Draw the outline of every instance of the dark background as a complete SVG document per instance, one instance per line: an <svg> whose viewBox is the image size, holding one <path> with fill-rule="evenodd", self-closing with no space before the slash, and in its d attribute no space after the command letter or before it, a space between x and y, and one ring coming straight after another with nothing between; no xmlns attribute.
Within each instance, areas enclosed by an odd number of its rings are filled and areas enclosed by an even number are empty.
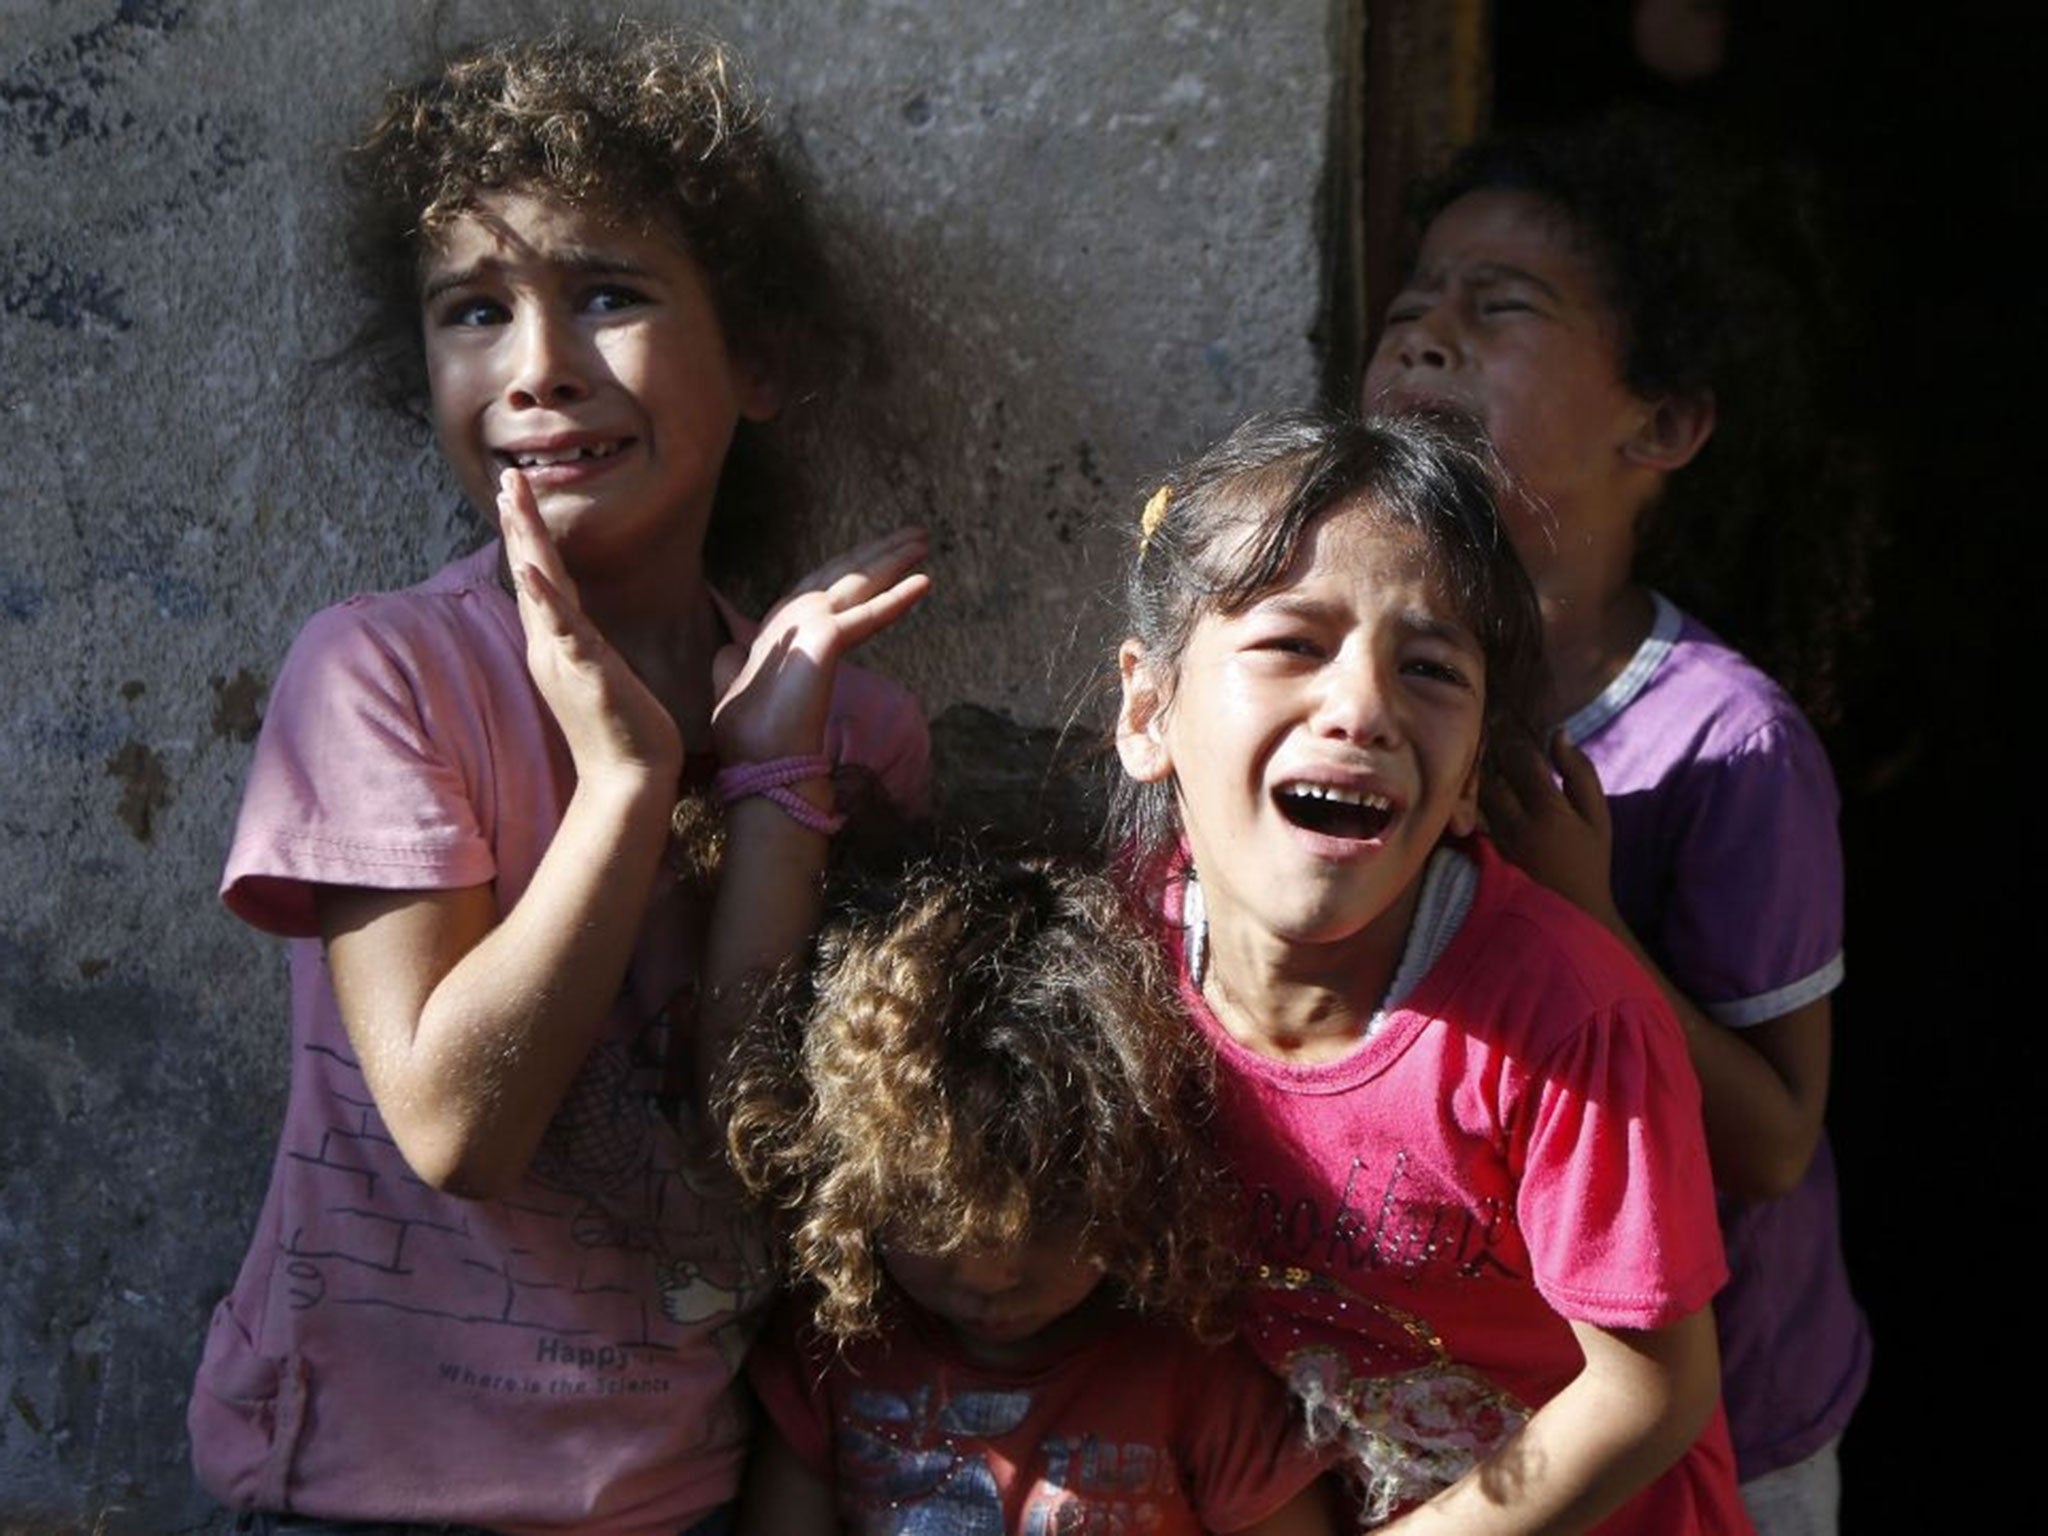
<svg viewBox="0 0 2048 1536"><path fill-rule="evenodd" d="M2044 356L2048 287L2034 211L2041 185L2031 119L2043 108L2044 24L2033 7L1986 3L1883 7L1807 1L1733 6L1727 66L1711 84L1677 91L1644 75L1624 50L1625 3L1503 4L1495 10L1495 122L1552 116L1617 96L1651 97L1735 120L1787 154L1808 157L1840 199L1842 268L1858 301L1856 361L1845 400L1878 446L1890 526L1874 618L1832 750L1843 789L1848 885L1847 979L1838 996L1830 1124L1840 1164L1851 1278L1872 1320L1877 1359L1870 1391L1844 1442L1844 1530L2002 1528L2045 1503L2019 1446L2040 1440L2026 1407L2047 1354L2026 1299L2034 1249L2033 1155L2041 1137L2041 1029L2030 971L2043 904L2031 891L2040 672L2037 615L2047 613L2033 481L2045 431L2033 375Z"/></svg>

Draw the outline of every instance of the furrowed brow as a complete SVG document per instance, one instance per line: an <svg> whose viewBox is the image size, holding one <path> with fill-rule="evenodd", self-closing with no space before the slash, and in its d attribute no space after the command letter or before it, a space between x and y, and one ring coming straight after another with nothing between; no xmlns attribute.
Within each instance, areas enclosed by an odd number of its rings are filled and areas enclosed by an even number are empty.
<svg viewBox="0 0 2048 1536"><path fill-rule="evenodd" d="M444 294L474 284L487 268L485 263L475 263L458 269L440 270L429 275L423 282L420 295L422 302L431 302Z"/></svg>
<svg viewBox="0 0 2048 1536"><path fill-rule="evenodd" d="M653 276L653 269L645 263L620 254L599 249L572 248L554 253L550 258L552 265L582 276L622 276L646 278Z"/></svg>
<svg viewBox="0 0 2048 1536"><path fill-rule="evenodd" d="M1439 641L1474 654L1481 654L1482 648L1478 640L1464 624L1448 619L1428 610L1411 610L1401 616L1402 627L1409 633L1419 638Z"/></svg>
<svg viewBox="0 0 2048 1536"><path fill-rule="evenodd" d="M1306 596L1296 591L1284 589L1254 600L1251 606L1261 611L1295 617L1316 618L1333 610L1334 604Z"/></svg>
<svg viewBox="0 0 2048 1536"><path fill-rule="evenodd" d="M650 279L654 270L645 263L617 253L593 248L572 248L550 253L547 264L580 277L628 277ZM485 259L465 266L434 273L422 284L422 302L430 302L442 294L474 284L488 276L504 272L517 264L495 259Z"/></svg>
<svg viewBox="0 0 2048 1536"><path fill-rule="evenodd" d="M1469 275L1469 282L1476 287L1516 285L1532 287L1555 301L1563 302L1565 297L1554 285L1530 270L1506 263L1489 262L1476 265Z"/></svg>

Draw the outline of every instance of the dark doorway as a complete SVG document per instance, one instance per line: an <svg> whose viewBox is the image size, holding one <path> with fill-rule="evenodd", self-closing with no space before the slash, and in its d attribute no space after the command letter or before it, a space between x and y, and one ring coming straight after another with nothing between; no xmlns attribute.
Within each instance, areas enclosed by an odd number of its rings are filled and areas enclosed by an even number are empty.
<svg viewBox="0 0 2048 1536"><path fill-rule="evenodd" d="M2012 267L2028 268L2025 205L2035 177L2019 146L2026 96L2020 61L2041 57L2021 7L1981 3L1880 9L1833 0L1730 5L1723 66L1695 80L1662 78L1629 50L1627 0L1581 0L1576 5L1496 5L1492 58L1496 123L1561 115L1626 95L1737 122L1763 150L1806 159L1836 196L1841 268L1862 309L1851 409L1879 447L1890 531L1870 640L1832 747L1843 790L1848 887L1848 979L1839 995L1830 1124L1840 1161L1849 1265L1877 1339L1874 1380L1843 1445L1845 1532L1886 1528L1907 1508L1968 1529L1970 1511L2007 1516L2032 1502L2013 1461L2019 1425L1965 1393L2006 1373L2001 1336L2033 1337L2033 1319L2003 1313L2019 1225L1997 1192L2026 1178L2019 1124L2031 1116L2042 1053L2031 987L2020 986L2021 926L2043 907L2022 895L2029 823L2039 814L2027 773L2036 684L2021 657L2018 619L2035 578L2018 546L2035 519L2020 469L2046 305Z"/></svg>

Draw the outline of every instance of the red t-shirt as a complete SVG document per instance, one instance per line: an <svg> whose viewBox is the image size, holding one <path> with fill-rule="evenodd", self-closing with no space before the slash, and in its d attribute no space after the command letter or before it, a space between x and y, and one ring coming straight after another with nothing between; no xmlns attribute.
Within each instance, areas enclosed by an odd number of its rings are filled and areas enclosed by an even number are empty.
<svg viewBox="0 0 2048 1536"><path fill-rule="evenodd" d="M800 1460L831 1486L849 1532L1124 1530L1171 1536L1241 1531L1281 1507L1318 1476L1325 1460L1307 1446L1298 1414L1282 1386L1241 1342L1211 1348L1159 1323L1120 1313L1097 1335L1049 1361L1023 1367L993 1367L970 1360L943 1326L900 1300L881 1334L855 1341L842 1353L797 1322L797 1310L785 1304L748 1357L747 1371L766 1412Z"/></svg>

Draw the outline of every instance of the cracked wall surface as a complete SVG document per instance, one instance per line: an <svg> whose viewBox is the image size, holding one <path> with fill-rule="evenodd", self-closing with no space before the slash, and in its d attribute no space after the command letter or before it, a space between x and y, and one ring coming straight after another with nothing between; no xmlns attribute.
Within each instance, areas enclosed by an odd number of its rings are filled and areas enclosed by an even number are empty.
<svg viewBox="0 0 2048 1536"><path fill-rule="evenodd" d="M161 1532L217 1525L186 1473L183 1403L208 1312L230 1281L254 1216L282 1102L286 1003L281 949L224 916L214 893L243 773L274 668L306 614L355 590L414 581L478 537L421 431L319 360L347 340L358 314L336 260L331 157L383 85L424 72L437 45L617 7L365 0L0 0L0 445L10 506L0 525L0 674L5 680L0 1046L0 1525ZM914 687L938 721L940 801L956 810L1032 791L1029 772L1103 665L1125 516L1160 469L1255 409L1314 397L1325 258L1318 237L1345 6L1332 0L1122 0L1116 5L798 0L689 10L746 50L777 112L797 129L894 364L866 408L885 431L818 459L828 507L790 563L913 516L931 524L937 593L926 611L868 658Z"/></svg>

